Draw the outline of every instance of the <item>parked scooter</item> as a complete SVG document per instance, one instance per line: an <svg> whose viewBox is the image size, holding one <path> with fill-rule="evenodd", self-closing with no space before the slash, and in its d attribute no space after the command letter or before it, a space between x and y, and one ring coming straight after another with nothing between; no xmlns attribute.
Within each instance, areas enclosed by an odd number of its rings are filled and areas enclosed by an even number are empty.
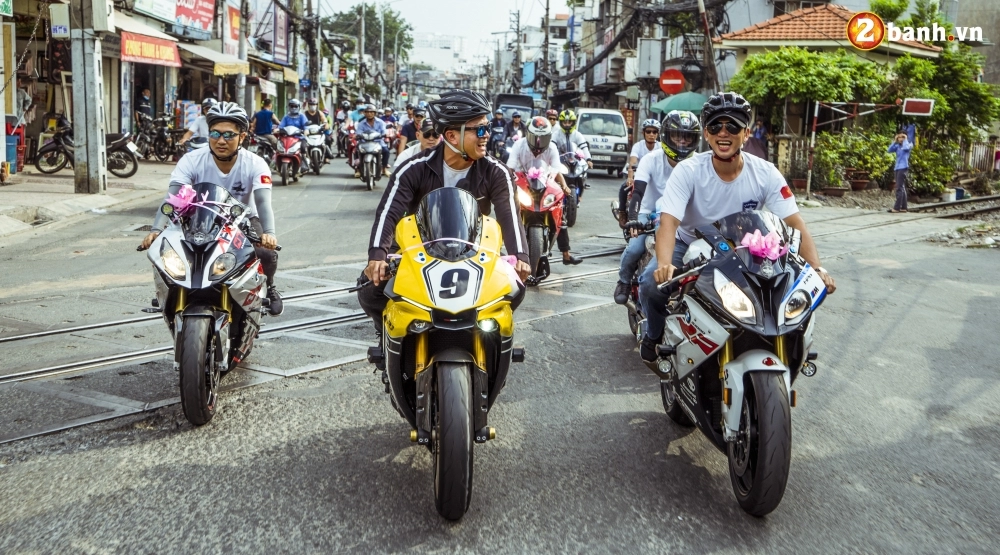
<svg viewBox="0 0 1000 555"><path fill-rule="evenodd" d="M278 141L278 150L275 161L281 180L282 186L287 186L289 178L294 182L298 181L300 173L304 174L307 170L308 161L303 150L304 139L301 130L295 126L287 126L274 131Z"/></svg>
<svg viewBox="0 0 1000 555"><path fill-rule="evenodd" d="M61 170L68 165L72 167L74 163L74 153L73 130L65 116L58 115L56 132L50 141L40 147L35 156L34 165L39 172L46 174L53 174ZM131 133L123 134L105 134L105 148L108 171L119 178L129 178L138 171L138 149L131 139Z"/></svg>
<svg viewBox="0 0 1000 555"><path fill-rule="evenodd" d="M275 161L275 150L272 144L267 140L256 135L250 135L250 145L249 150L263 159L268 163L269 167L274 167Z"/></svg>
<svg viewBox="0 0 1000 555"><path fill-rule="evenodd" d="M516 194L520 207L520 216L527 235L529 260L531 275L526 282L527 285L536 285L550 275L549 254L563 223L563 204L564 194L562 188L556 180L557 170L547 167L543 162L536 161L534 166L526 172L517 172L515 176L518 189Z"/></svg>
<svg viewBox="0 0 1000 555"><path fill-rule="evenodd" d="M660 360L650 368L660 377L662 402L669 417L681 426L696 426L717 448L727 454L730 479L738 502L746 513L762 517L777 508L787 485L791 453L790 406L794 406L796 397L792 387L799 375L814 376L816 353L812 352L814 312L825 299L826 288L818 273L796 253L802 236L772 213L743 210L695 231L698 239L691 244L674 278L658 287L670 296L663 344L656 347Z"/></svg>
<svg viewBox="0 0 1000 555"><path fill-rule="evenodd" d="M381 163L382 153L382 134L371 130L370 132L364 133L358 138L356 150L357 164L355 167L360 173L361 180L365 183L368 190L373 190L375 183L382 177L382 167Z"/></svg>
<svg viewBox="0 0 1000 555"><path fill-rule="evenodd" d="M180 381L180 396L185 417L195 426L205 425L216 413L221 378L249 355L261 326L260 318L269 302L263 292L267 281L252 245L260 241L249 224L249 209L230 195L226 189L209 182L185 187L161 206L160 211L171 218L171 224L149 245L148 258L153 265L156 296L151 311L161 312L175 342L174 355Z"/></svg>
<svg viewBox="0 0 1000 555"><path fill-rule="evenodd" d="M306 140L308 147L308 154L309 164L313 172L319 176L322 167L326 162L326 147L325 142L326 138L321 125L310 125L306 127L305 134Z"/></svg>

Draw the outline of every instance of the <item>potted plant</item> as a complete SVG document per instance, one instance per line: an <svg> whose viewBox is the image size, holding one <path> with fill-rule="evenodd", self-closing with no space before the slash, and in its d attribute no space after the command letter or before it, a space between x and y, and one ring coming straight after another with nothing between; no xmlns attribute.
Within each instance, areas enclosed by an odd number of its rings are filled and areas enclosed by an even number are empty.
<svg viewBox="0 0 1000 555"><path fill-rule="evenodd" d="M837 197L843 196L848 189L842 185L842 179L844 175L844 166L848 156L842 134L834 134L825 132L818 135L814 156L814 169L813 174L818 183L816 189L822 188L825 195Z"/></svg>
<svg viewBox="0 0 1000 555"><path fill-rule="evenodd" d="M891 137L884 137L874 133L870 135L857 133L857 140L852 141L852 149L854 157L855 170L851 177L851 189L858 191L869 187L871 180L871 176L877 176L885 174L893 164L893 156L886 151L885 145L891 143Z"/></svg>
<svg viewBox="0 0 1000 555"><path fill-rule="evenodd" d="M789 179L793 188L803 190L806 188L807 181L808 163L807 158L800 158L792 160L789 175Z"/></svg>

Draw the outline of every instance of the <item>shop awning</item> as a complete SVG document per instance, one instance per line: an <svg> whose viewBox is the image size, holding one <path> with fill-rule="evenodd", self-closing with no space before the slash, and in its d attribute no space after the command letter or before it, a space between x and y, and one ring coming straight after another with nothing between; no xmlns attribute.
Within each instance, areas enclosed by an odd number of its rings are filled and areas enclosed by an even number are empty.
<svg viewBox="0 0 1000 555"><path fill-rule="evenodd" d="M121 61L176 67L181 67L181 61L175 38L169 36L147 25L116 11L115 16L115 26L119 30L121 38Z"/></svg>
<svg viewBox="0 0 1000 555"><path fill-rule="evenodd" d="M259 78L259 87L261 92L268 95L273 96L277 96L277 91L276 84L270 81L263 78Z"/></svg>
<svg viewBox="0 0 1000 555"><path fill-rule="evenodd" d="M284 80L287 82L295 83L297 85L299 81L299 77L296 71L286 67L287 68L283 68Z"/></svg>
<svg viewBox="0 0 1000 555"><path fill-rule="evenodd" d="M192 54L210 61L214 63L214 75L233 75L241 73L246 74L250 73L249 63L231 55L215 51L203 46L187 43L178 43L179 47Z"/></svg>

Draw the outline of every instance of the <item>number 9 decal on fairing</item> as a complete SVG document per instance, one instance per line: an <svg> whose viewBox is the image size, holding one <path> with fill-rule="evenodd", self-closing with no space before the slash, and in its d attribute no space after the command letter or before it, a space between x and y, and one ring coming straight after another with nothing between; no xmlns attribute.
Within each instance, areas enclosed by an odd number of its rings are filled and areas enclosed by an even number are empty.
<svg viewBox="0 0 1000 555"><path fill-rule="evenodd" d="M469 260L453 263L435 260L422 269L431 301L440 308L454 312L458 312L473 307L478 298L484 273L483 268Z"/></svg>

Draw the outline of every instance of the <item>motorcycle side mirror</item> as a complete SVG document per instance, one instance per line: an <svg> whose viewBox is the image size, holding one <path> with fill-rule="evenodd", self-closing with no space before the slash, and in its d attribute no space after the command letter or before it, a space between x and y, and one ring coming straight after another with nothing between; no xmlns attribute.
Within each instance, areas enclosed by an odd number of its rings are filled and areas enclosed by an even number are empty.
<svg viewBox="0 0 1000 555"><path fill-rule="evenodd" d="M161 205L160 210L161 213L166 216L171 216L175 211L173 206L169 203L165 203Z"/></svg>

